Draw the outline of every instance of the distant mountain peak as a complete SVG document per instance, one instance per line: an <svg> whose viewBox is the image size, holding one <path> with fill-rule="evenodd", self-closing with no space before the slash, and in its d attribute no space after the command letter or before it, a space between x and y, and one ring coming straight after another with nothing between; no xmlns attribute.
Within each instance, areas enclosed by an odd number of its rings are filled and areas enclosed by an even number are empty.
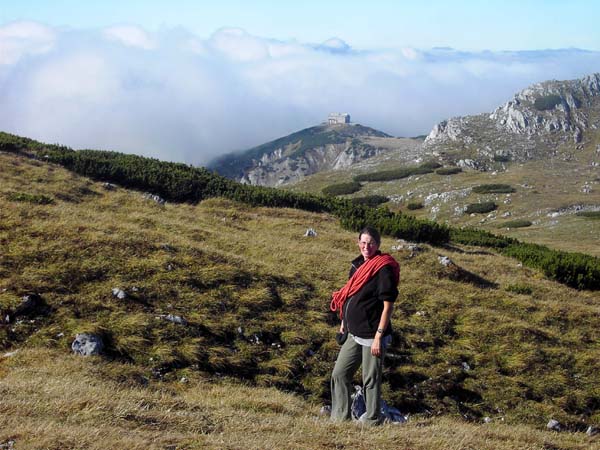
<svg viewBox="0 0 600 450"><path fill-rule="evenodd" d="M577 148L583 142L586 132L600 128L600 77L597 73L575 80L561 81L551 80L532 85L518 93L509 101L495 109L492 113L452 118L435 125L423 143L426 150L442 152L447 157L449 152L462 150L464 154L471 153L470 164L476 168L483 168L495 160L508 159L516 161L522 161L547 157L547 153L561 144L570 143Z"/></svg>
<svg viewBox="0 0 600 450"><path fill-rule="evenodd" d="M378 154L381 150L367 142L368 138L392 138L388 134L360 124L349 123L350 117L347 113L332 113L326 122L316 126L310 127L239 153L233 153L220 157L209 164L209 168L225 176L250 184L274 186L289 183L323 170L334 170L348 166Z"/></svg>

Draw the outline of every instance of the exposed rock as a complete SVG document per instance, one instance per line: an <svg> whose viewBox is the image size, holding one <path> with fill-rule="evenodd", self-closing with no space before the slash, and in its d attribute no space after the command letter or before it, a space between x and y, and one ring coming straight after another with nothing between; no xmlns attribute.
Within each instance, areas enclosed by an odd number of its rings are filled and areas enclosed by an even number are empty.
<svg viewBox="0 0 600 450"><path fill-rule="evenodd" d="M121 300L123 300L127 298L127 293L123 290L119 288L113 288L112 291L112 295L117 298Z"/></svg>
<svg viewBox="0 0 600 450"><path fill-rule="evenodd" d="M1 443L0 444L0 450L11 450L15 448L16 441L12 439L9 440L5 442Z"/></svg>
<svg viewBox="0 0 600 450"><path fill-rule="evenodd" d="M600 105L600 72L580 79L564 81L548 81L532 85L515 95L513 99L499 107L490 114L452 118L435 125L424 142L424 150L442 155L447 162L455 162L460 167L467 167L478 170L494 170L509 161L524 161L552 157L560 157L569 161L573 156L568 153L557 153L561 145L570 144L574 150L582 150L587 130L600 128L597 110Z"/></svg>
<svg viewBox="0 0 600 450"><path fill-rule="evenodd" d="M86 333L82 333L76 335L75 339L72 344L71 347L74 353L84 356L98 355L102 354L104 348L104 344L102 339L99 335Z"/></svg>
<svg viewBox="0 0 600 450"><path fill-rule="evenodd" d="M157 195L156 195L149 193L144 193L143 196L144 199L152 200L153 201L160 205L164 205L166 202L164 199Z"/></svg>
<svg viewBox="0 0 600 450"><path fill-rule="evenodd" d="M409 251L409 258L413 257L417 254L423 252L425 248L418 244L399 239L396 245L391 245L391 251L405 251L403 250Z"/></svg>
<svg viewBox="0 0 600 450"><path fill-rule="evenodd" d="M446 256L440 256L439 255L438 260L442 266L447 267L454 265L453 261L448 257Z"/></svg>
<svg viewBox="0 0 600 450"><path fill-rule="evenodd" d="M546 428L549 430L559 432L562 430L562 425L557 420L553 419L552 419L547 423Z"/></svg>
<svg viewBox="0 0 600 450"><path fill-rule="evenodd" d="M108 182L106 182L102 185L105 190L111 191L116 189L117 187L117 186Z"/></svg>
<svg viewBox="0 0 600 450"><path fill-rule="evenodd" d="M308 228L304 234L305 237L315 237L317 236L317 232L312 228Z"/></svg>
<svg viewBox="0 0 600 450"><path fill-rule="evenodd" d="M325 405L320 409L319 414L322 416L330 416L331 414L331 406L329 405Z"/></svg>
<svg viewBox="0 0 600 450"><path fill-rule="evenodd" d="M591 437L592 436L594 436L600 433L600 429L598 427L594 426L589 426L586 431L586 434Z"/></svg>
<svg viewBox="0 0 600 450"><path fill-rule="evenodd" d="M165 314L167 315L159 315L159 318L163 319L176 324L182 325L186 325L188 324L187 320L182 317L182 316L170 314Z"/></svg>

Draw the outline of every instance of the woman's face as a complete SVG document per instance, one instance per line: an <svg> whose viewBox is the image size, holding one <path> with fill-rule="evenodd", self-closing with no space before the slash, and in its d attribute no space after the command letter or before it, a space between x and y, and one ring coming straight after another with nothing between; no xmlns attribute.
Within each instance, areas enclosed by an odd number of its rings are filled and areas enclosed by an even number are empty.
<svg viewBox="0 0 600 450"><path fill-rule="evenodd" d="M359 239L358 243L361 253L365 260L369 259L377 253L379 246L373 238L368 234L362 234Z"/></svg>

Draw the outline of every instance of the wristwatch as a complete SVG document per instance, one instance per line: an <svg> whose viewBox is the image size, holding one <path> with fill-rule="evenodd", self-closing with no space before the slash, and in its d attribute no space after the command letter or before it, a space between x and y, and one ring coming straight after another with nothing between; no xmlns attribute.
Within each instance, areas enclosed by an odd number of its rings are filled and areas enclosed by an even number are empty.
<svg viewBox="0 0 600 450"><path fill-rule="evenodd" d="M383 328L378 328L377 331L377 333L382 334L383 334L384 330Z"/></svg>

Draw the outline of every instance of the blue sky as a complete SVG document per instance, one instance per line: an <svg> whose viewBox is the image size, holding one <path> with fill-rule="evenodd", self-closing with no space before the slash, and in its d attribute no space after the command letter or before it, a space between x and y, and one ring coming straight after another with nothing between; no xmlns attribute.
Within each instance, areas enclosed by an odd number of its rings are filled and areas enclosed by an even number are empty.
<svg viewBox="0 0 600 450"><path fill-rule="evenodd" d="M451 47L463 50L532 50L576 47L591 50L600 50L600 34L598 24L600 17L600 2L592 0L502 0L492 1L470 0L437 0L415 1L389 0L305 0L301 2L266 0L222 0L218 1L170 0L105 0L97 2L76 0L0 0L0 24L16 20L32 20L55 26L67 26L81 28L97 28L114 25L133 24L154 32L162 27L183 27L206 38L220 27L240 27L252 34L283 40L297 39L303 42L321 42L333 37L341 38L356 48L392 47Z"/></svg>
<svg viewBox="0 0 600 450"><path fill-rule="evenodd" d="M599 2L578 0L430 1L306 1L301 2L224 0L207 2L190 0L152 1L0 0L0 130L77 148L107 149L202 165L221 153L251 147L322 122L330 111L349 112L354 121L400 137L427 134L437 122L455 116L491 112L531 84L549 79L574 79L600 71Z"/></svg>

